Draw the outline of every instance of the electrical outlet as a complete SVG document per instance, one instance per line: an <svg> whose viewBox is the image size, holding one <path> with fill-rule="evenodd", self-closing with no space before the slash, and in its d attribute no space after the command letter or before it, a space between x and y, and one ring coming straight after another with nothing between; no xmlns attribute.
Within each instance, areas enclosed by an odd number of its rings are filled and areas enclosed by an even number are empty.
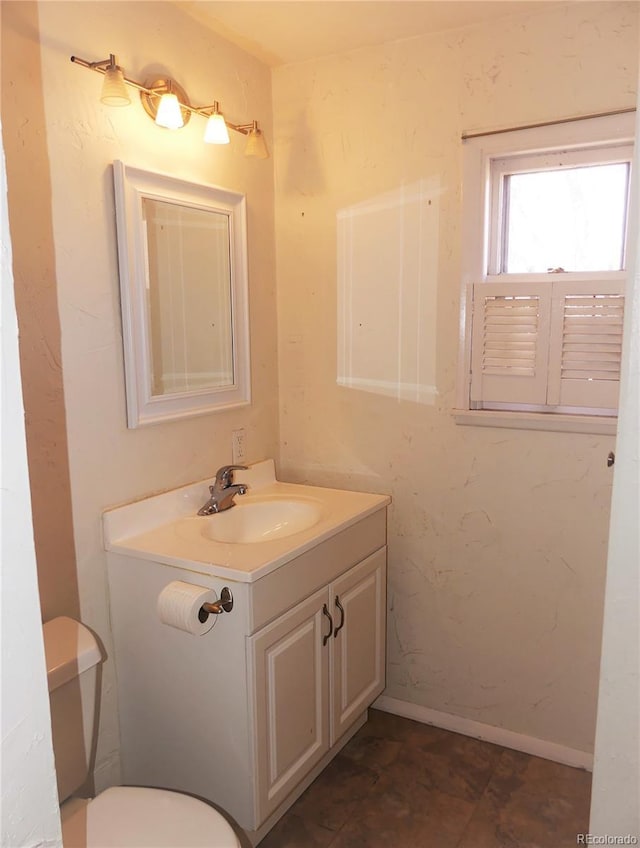
<svg viewBox="0 0 640 848"><path fill-rule="evenodd" d="M242 428L232 431L232 460L233 464L246 464L246 431L243 427Z"/></svg>

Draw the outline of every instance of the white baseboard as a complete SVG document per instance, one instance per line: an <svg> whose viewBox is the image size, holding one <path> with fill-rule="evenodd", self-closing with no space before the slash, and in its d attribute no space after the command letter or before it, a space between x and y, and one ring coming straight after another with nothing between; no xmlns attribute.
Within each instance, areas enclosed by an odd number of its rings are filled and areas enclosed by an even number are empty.
<svg viewBox="0 0 640 848"><path fill-rule="evenodd" d="M108 788L112 786L118 786L122 784L121 771L121 766L119 754L115 753L101 762L94 770L93 774L94 788L94 792L96 795Z"/></svg>
<svg viewBox="0 0 640 848"><path fill-rule="evenodd" d="M371 707L390 713L454 732L482 740L566 765L591 771L593 767L593 758L592 754L544 740L517 733L506 729L485 724L459 716L442 712L395 698L381 695Z"/></svg>

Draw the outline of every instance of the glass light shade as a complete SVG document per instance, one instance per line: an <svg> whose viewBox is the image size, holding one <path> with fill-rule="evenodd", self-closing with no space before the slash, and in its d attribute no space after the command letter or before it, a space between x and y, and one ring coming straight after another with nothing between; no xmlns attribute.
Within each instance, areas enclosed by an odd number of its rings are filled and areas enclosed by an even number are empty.
<svg viewBox="0 0 640 848"><path fill-rule="evenodd" d="M218 144L228 144L230 140L227 127L223 115L215 111L208 119L205 130L204 139L205 143Z"/></svg>
<svg viewBox="0 0 640 848"><path fill-rule="evenodd" d="M269 158L269 154L264 137L260 129L255 128L250 130L244 153L246 157L253 157L261 159L265 159Z"/></svg>
<svg viewBox="0 0 640 848"><path fill-rule="evenodd" d="M122 70L118 66L108 67L105 72L100 100L103 104L111 106L124 106L129 105L131 101L124 79Z"/></svg>
<svg viewBox="0 0 640 848"><path fill-rule="evenodd" d="M170 129L178 129L184 126L184 122L177 96L172 93L166 93L161 96L156 115L155 122L158 126Z"/></svg>

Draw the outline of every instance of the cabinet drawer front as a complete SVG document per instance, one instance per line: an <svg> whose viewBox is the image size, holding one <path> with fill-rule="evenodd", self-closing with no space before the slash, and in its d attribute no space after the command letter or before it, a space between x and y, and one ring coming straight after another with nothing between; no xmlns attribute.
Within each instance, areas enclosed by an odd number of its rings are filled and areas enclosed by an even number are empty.
<svg viewBox="0 0 640 848"><path fill-rule="evenodd" d="M329 599L325 590L315 594L248 639L249 664L254 668L252 697L255 720L255 750L257 783L256 804L257 827L265 820L329 749L329 645L323 645L323 636L329 632L329 620L322 610Z"/></svg>
<svg viewBox="0 0 640 848"><path fill-rule="evenodd" d="M331 610L335 617L337 632L333 641L331 678L333 686L331 741L332 746L383 690L385 683L386 603L386 548L382 548L334 582L331 586Z"/></svg>

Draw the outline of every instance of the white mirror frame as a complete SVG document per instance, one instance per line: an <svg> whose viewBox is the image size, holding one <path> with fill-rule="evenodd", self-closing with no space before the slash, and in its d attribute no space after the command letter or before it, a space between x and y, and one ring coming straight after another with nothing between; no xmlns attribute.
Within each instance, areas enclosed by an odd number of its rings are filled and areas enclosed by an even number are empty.
<svg viewBox="0 0 640 848"><path fill-rule="evenodd" d="M131 167L119 161L113 163L114 177L127 407L128 428L209 413L250 404L250 365L246 220L246 201L244 195L216 186L192 183ZM207 211L222 212L229 216L230 236L232 335L234 384L227 386L152 396L150 326L146 293L148 272L147 241L142 205L145 198L194 207Z"/></svg>

